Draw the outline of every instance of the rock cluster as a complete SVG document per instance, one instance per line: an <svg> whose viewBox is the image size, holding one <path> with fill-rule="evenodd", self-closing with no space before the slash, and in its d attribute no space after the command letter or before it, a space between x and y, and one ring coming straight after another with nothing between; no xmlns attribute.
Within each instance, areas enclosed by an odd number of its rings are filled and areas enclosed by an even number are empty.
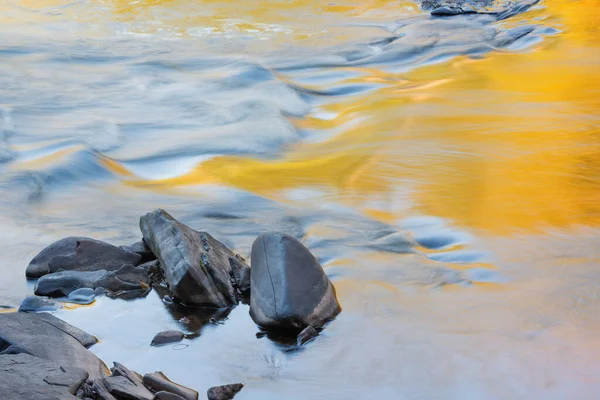
<svg viewBox="0 0 600 400"><path fill-rule="evenodd" d="M263 331L281 333L295 338L298 347L318 336L321 329L341 311L334 288L315 256L293 236L274 232L259 235L252 247L252 269L244 260L207 232L197 231L178 221L161 208L140 217L140 228L143 240L131 245L119 247L86 237L68 237L51 244L34 257L27 267L26 277L37 280L34 291L36 295L57 298L62 301L89 303L99 294L131 298L143 296L155 287L166 305L191 310L214 309L226 312L241 301L250 304L250 316ZM159 372L142 376L115 362L110 374L104 363L86 348L97 342L95 338L48 314L34 312L55 310L60 306L54 301L30 295L20 307L20 312L0 315L0 367L5 373L0 376L0 393L9 393L6 398L57 399L81 398L110 400L197 399L197 392L172 382ZM206 396L211 399L231 399L243 387L242 383L210 388ZM151 344L161 345L195 337L179 331L165 331L156 335Z"/></svg>

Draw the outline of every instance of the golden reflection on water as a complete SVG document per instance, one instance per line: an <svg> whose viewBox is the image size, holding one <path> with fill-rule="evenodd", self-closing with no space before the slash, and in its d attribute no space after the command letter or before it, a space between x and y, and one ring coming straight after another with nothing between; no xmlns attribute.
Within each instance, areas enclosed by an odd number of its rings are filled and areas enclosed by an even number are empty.
<svg viewBox="0 0 600 400"><path fill-rule="evenodd" d="M337 116L332 120L306 119L295 122L299 128L324 129L339 127L350 121L365 118L332 139L316 144L302 144L292 147L280 161L268 161L228 156L216 158L204 163L188 175L151 184L174 186L204 183L222 183L278 199L287 188L316 187L333 190L339 201L362 209L373 216L388 220L402 217L406 209L393 204L399 185L407 185L412 189L407 201L422 213L445 217L465 225L497 233L579 225L597 225L600 221L600 137L598 114L600 107L600 48L595 41L600 21L597 2L552 0L546 3L549 10L536 10L518 18L524 19L551 14L549 23L563 31L556 37L549 37L532 51L513 53L496 53L478 61L459 58L443 64L421 68L401 76L372 69L364 70L363 82L386 82L386 87L323 106L322 110ZM381 200L375 209L366 205L374 197Z"/></svg>

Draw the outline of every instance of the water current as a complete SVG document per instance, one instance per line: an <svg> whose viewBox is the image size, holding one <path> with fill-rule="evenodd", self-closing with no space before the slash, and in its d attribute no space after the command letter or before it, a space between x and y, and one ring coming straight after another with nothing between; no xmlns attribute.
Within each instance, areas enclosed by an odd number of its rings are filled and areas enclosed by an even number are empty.
<svg viewBox="0 0 600 400"><path fill-rule="evenodd" d="M202 392L211 386L242 381L246 386L235 399L568 399L595 399L600 390L600 75L600 3L596 0L545 0L539 3L496 3L484 13L433 18L426 7L408 0L235 2L204 0L6 0L0 4L0 302L0 312L14 309L33 288L23 274L28 261L44 246L67 235L88 236L121 245L139 240L138 218L159 206L195 229L205 230L247 258L256 235L273 229L297 236L319 259L336 288L343 311L316 341L293 353L267 338L257 339L255 326L243 305L232 310L223 324L213 324L205 313L184 316L168 310L155 292L135 301L99 298L90 306L62 308L56 315L100 338L92 350L108 364L116 360L141 373L161 370L172 379ZM153 335L168 328L200 334L175 346L149 347Z"/></svg>

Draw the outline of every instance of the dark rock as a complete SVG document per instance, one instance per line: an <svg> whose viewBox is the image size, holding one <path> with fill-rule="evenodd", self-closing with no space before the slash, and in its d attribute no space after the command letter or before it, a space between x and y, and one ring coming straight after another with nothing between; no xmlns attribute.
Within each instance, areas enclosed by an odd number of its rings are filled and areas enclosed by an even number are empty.
<svg viewBox="0 0 600 400"><path fill-rule="evenodd" d="M87 371L92 380L106 375L107 369L103 362L86 348L97 342L94 337L47 313L9 313L0 315L0 355L3 351L20 352L25 353L65 366L80 368Z"/></svg>
<svg viewBox="0 0 600 400"><path fill-rule="evenodd" d="M95 397L96 397L100 400L117 400L109 391L107 387L105 385L103 381L103 379L97 379L93 384L93 390L95 393Z"/></svg>
<svg viewBox="0 0 600 400"><path fill-rule="evenodd" d="M86 288L95 289L97 282L105 278L108 273L106 270L100 270L96 271L62 271L49 274L41 277L37 282L33 291L37 295L55 297L66 297L72 292L81 288Z"/></svg>
<svg viewBox="0 0 600 400"><path fill-rule="evenodd" d="M232 270L232 275L234 283L240 295L245 298L249 298L250 294L250 282L251 278L250 269L245 263L245 260L240 256L236 253L235 257L229 259Z"/></svg>
<svg viewBox="0 0 600 400"><path fill-rule="evenodd" d="M185 400L185 398L170 392L165 391L161 391L156 393L155 394L154 400Z"/></svg>
<svg viewBox="0 0 600 400"><path fill-rule="evenodd" d="M129 380L127 377L121 376L111 376L103 379L103 383L110 393L112 395L119 399L130 400L153 400L154 396L151 392L142 385L137 385Z"/></svg>
<svg viewBox="0 0 600 400"><path fill-rule="evenodd" d="M36 296L27 296L23 301L20 306L18 310L20 312L33 312L54 311L60 308L55 301L50 300L46 299Z"/></svg>
<svg viewBox="0 0 600 400"><path fill-rule="evenodd" d="M143 381L146 386L157 392L168 392L176 395L186 400L198 400L198 392L186 387L173 382L166 377L162 372L155 372L144 375ZM169 397L165 397L166 400Z"/></svg>
<svg viewBox="0 0 600 400"><path fill-rule="evenodd" d="M318 336L319 336L319 332L313 327L312 326L308 326L298 334L297 339L297 346L301 346L307 342Z"/></svg>
<svg viewBox="0 0 600 400"><path fill-rule="evenodd" d="M111 368L112 376L122 376L126 378L135 385L139 386L143 386L143 379L141 375L134 371L132 371L123 365L117 362L113 362L113 368Z"/></svg>
<svg viewBox="0 0 600 400"><path fill-rule="evenodd" d="M208 400L229 400L233 399L238 392L242 389L244 385L240 383L232 384L222 386L218 386L210 388L207 393Z"/></svg>
<svg viewBox="0 0 600 400"><path fill-rule="evenodd" d="M57 400L78 399L74 395L82 385L88 377L88 373L83 369L67 366L62 366L54 362L26 354L11 354L9 355L0 355L0 397L4 400Z"/></svg>
<svg viewBox="0 0 600 400"><path fill-rule="evenodd" d="M226 307L237 304L236 288L232 281L234 272L230 261L233 257L235 266L247 266L238 260L228 248L207 233L194 230L176 220L164 210L158 209L140 218L140 226L145 242L157 257L163 270L171 293L187 306Z"/></svg>
<svg viewBox="0 0 600 400"><path fill-rule="evenodd" d="M152 340L151 345L156 346L177 342L181 341L185 336L182 331L174 330L167 330L156 334Z"/></svg>
<svg viewBox="0 0 600 400"><path fill-rule="evenodd" d="M133 290L148 289L150 281L149 277L145 269L141 267L136 267L130 264L127 264L122 266L119 270L111 272L97 282L95 287L101 287L113 292Z"/></svg>
<svg viewBox="0 0 600 400"><path fill-rule="evenodd" d="M292 236L279 233L267 233L257 237L252 248L250 315L256 324L266 329L300 332L309 325L319 328L332 319L341 311L334 288L318 262L308 249Z"/></svg>
<svg viewBox="0 0 600 400"><path fill-rule="evenodd" d="M148 289L150 281L147 273L145 269L141 267L136 267L130 264L126 264L115 271L108 271L104 270L92 271L61 271L42 276L35 285L34 294L55 297L65 296L71 298L70 294L77 290L84 288L90 289L89 293L84 291L85 296L91 296L96 288L103 288L110 292L134 291L144 289Z"/></svg>
<svg viewBox="0 0 600 400"><path fill-rule="evenodd" d="M62 270L93 271L104 270L111 271L116 270L126 264L138 265L142 258L139 254L124 250L106 243L89 238L83 237L69 237L60 240L50 245L40 252L29 264L26 270L26 276L29 278L38 278L44 275Z"/></svg>
<svg viewBox="0 0 600 400"><path fill-rule="evenodd" d="M118 246L122 249L134 253L141 255L141 263L146 263L151 261L156 260L156 256L152 252L143 240L140 241L128 246Z"/></svg>

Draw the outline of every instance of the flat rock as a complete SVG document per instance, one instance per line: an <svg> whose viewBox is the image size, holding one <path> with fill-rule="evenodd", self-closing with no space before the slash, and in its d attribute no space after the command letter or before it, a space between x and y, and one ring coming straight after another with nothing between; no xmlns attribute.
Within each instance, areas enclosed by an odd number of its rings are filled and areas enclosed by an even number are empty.
<svg viewBox="0 0 600 400"><path fill-rule="evenodd" d="M176 220L164 210L158 209L140 218L140 227L145 242L157 257L164 272L165 278L172 294L180 300L184 305L222 308L237 304L237 283L234 277L234 268L250 268L236 258L232 251L215 239L209 233L196 231Z"/></svg>
<svg viewBox="0 0 600 400"><path fill-rule="evenodd" d="M105 376L107 372L107 368L101 360L86 348L90 346L97 341L94 337L47 313L29 313L17 312L0 314L0 354L11 353L25 353L65 366L79 368L87 371L91 380Z"/></svg>
<svg viewBox="0 0 600 400"><path fill-rule="evenodd" d="M139 265L143 256L94 239L83 237L67 237L56 242L48 246L32 259L26 270L26 276L29 278L38 278L44 275L62 270L93 271L103 270L110 271L116 270L126 264Z"/></svg>
<svg viewBox="0 0 600 400"><path fill-rule="evenodd" d="M154 372L143 376L143 381L146 386L157 392L164 392L171 393L178 396L178 398L186 400L198 400L198 392L194 390L170 381L162 372ZM163 397L164 400L169 399L169 397ZM158 393L156 395L158 399Z"/></svg>
<svg viewBox="0 0 600 400"><path fill-rule="evenodd" d="M123 365L115 361L113 367L111 370L113 376L122 376L126 378L134 384L139 386L143 386L143 379L141 375L134 371L132 371Z"/></svg>
<svg viewBox="0 0 600 400"><path fill-rule="evenodd" d="M103 383L110 393L112 395L119 399L132 400L153 400L154 396L151 392L142 385L137 385L124 376L116 376L112 376L103 378Z"/></svg>
<svg viewBox="0 0 600 400"><path fill-rule="evenodd" d="M239 383L235 383L237 384L232 384L220 386L213 387L208 390L207 393L208 400L229 400L233 399L238 392L243 388L243 384Z"/></svg>
<svg viewBox="0 0 600 400"><path fill-rule="evenodd" d="M185 336L182 331L174 330L167 330L156 334L152 340L151 345L156 346L177 342L181 341Z"/></svg>
<svg viewBox="0 0 600 400"><path fill-rule="evenodd" d="M44 359L21 353L0 355L0 397L4 400L65 400L78 399L74 395L88 377L88 373L84 370L76 367L64 366Z"/></svg>
<svg viewBox="0 0 600 400"><path fill-rule="evenodd" d="M320 327L337 315L342 310L336 298L335 289L318 262L308 249L292 236L275 232L264 234L258 237L252 245L250 314L255 323L265 329L299 332L308 326Z"/></svg>
<svg viewBox="0 0 600 400"><path fill-rule="evenodd" d="M18 310L20 312L36 312L53 311L57 310L61 307L54 301L36 296L27 296L23 301L20 306Z"/></svg>

